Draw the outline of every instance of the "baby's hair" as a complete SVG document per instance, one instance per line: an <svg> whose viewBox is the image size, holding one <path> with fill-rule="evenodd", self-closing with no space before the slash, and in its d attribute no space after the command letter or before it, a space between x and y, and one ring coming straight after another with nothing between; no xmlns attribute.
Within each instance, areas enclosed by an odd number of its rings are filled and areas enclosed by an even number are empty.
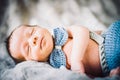
<svg viewBox="0 0 120 80"><path fill-rule="evenodd" d="M5 42L6 44L6 48L9 55L13 60L17 63L21 62L21 60L16 59L13 57L12 56L10 50L10 40L14 31L20 27L24 26L27 27L37 27L37 25L21 25L17 27L10 33L10 35L6 38Z"/></svg>
<svg viewBox="0 0 120 80"><path fill-rule="evenodd" d="M15 59L15 57L14 59L10 53L9 46L10 48L9 42L10 44L10 39L12 35L15 30L15 28L6 39L5 41L6 49L10 57L17 63L18 63Z"/></svg>

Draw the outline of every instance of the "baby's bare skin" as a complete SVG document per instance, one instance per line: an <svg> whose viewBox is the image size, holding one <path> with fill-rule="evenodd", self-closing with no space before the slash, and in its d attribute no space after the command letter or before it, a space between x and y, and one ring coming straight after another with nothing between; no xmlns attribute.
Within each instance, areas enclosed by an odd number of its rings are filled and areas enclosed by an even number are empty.
<svg viewBox="0 0 120 80"><path fill-rule="evenodd" d="M110 71L110 75L109 76L111 77L115 75L116 75L120 76L120 67L118 67Z"/></svg>
<svg viewBox="0 0 120 80"><path fill-rule="evenodd" d="M83 63L85 68L85 73L89 74L87 75L91 74L95 76L102 76L102 71L100 66L100 62L98 50L98 44L96 42L91 39L89 39L89 44L86 50L86 54L85 52ZM70 68L71 63L70 62L70 58L72 47L73 42L71 38L70 37L65 45L64 44L63 51L65 52L67 59L67 68Z"/></svg>
<svg viewBox="0 0 120 80"><path fill-rule="evenodd" d="M86 28L74 26L70 28L67 28L69 38L68 39L66 43L62 48L66 56L67 64L67 68L72 70L73 71L81 73L85 73L89 75L96 76L96 77L99 76L99 77L102 76L102 71L100 63L99 54L98 46L99 46L94 40L90 39L89 34L89 30ZM14 31L10 39L10 49L11 55L14 59L22 61L27 60L43 61L47 61L51 52L53 48L53 40L52 36L47 29L38 27L37 26L35 27L25 26L21 26L21 27ZM111 72L110 76L115 74L119 74L120 72L120 70L118 69L116 69ZM102 33L99 30L98 34ZM79 32L79 36L78 34ZM74 28L75 27L77 28ZM14 47L15 46L17 47Z"/></svg>

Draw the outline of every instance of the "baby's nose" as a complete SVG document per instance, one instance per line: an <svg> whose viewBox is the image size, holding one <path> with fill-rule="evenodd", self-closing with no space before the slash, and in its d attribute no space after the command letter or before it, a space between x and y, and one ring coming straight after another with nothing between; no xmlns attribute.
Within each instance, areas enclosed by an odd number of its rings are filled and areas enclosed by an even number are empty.
<svg viewBox="0 0 120 80"><path fill-rule="evenodd" d="M34 37L33 40L33 44L36 45L37 43L37 37Z"/></svg>
<svg viewBox="0 0 120 80"><path fill-rule="evenodd" d="M38 37L37 36L33 36L31 39L30 37L29 44L36 46L34 45L38 45L37 44Z"/></svg>

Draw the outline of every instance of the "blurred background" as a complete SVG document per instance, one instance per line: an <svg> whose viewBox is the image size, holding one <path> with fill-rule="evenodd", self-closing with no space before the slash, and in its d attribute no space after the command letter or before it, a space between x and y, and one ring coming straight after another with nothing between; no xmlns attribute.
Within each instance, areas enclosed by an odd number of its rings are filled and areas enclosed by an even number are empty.
<svg viewBox="0 0 120 80"><path fill-rule="evenodd" d="M120 19L120 0L0 0L0 42L1 44L14 28L22 24L40 25L40 26L48 28L52 28L58 26L68 26L76 24L81 25L83 25L93 30L106 30L107 27L113 22Z"/></svg>

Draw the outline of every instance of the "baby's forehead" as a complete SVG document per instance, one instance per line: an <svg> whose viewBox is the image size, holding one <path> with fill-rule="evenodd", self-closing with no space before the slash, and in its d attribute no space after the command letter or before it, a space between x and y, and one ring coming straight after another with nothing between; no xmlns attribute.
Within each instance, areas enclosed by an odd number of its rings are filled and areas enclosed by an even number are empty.
<svg viewBox="0 0 120 80"><path fill-rule="evenodd" d="M9 43L10 47L12 46L16 46L16 44L17 44L21 41L22 41L25 28L26 27L19 27L15 29L12 33L10 37Z"/></svg>
<svg viewBox="0 0 120 80"><path fill-rule="evenodd" d="M14 36L18 36L24 34L28 27L22 26L17 28L13 31L13 32L11 36L11 37Z"/></svg>
<svg viewBox="0 0 120 80"><path fill-rule="evenodd" d="M15 41L17 39L18 40L25 37L23 36L26 35L27 32L28 34L29 30L30 32L33 27L39 27L35 25L31 26L32 25L23 25L21 26L20 26L15 29L14 30L11 35L10 38L10 43L11 45L12 41Z"/></svg>
<svg viewBox="0 0 120 80"><path fill-rule="evenodd" d="M9 46L10 52L12 55L17 55L21 54L20 47L21 43L23 40L23 34L22 34L24 31L23 32L24 28L22 27L18 27L20 28L16 28L11 35L9 42Z"/></svg>

